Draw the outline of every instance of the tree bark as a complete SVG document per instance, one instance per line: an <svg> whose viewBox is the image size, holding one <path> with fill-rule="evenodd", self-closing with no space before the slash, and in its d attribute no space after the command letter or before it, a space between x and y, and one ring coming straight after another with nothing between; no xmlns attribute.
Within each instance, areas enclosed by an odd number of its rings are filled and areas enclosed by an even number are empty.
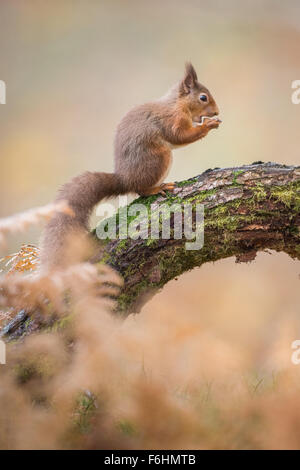
<svg viewBox="0 0 300 470"><path fill-rule="evenodd" d="M124 285L117 299L117 314L126 315L132 312L139 312L143 304L169 281L194 268L208 262L234 256L237 262L251 262L255 257L257 252L269 249L284 252L295 259L300 259L300 166L289 166L272 163L256 162L250 165L232 168L206 170L203 174L178 183L173 194L137 198L132 204L141 203L157 212L164 205L192 203L194 210L197 204L203 204L205 209L204 228L204 246L199 250L186 250L186 238L176 239L172 236L168 239L117 239L108 241L98 240L99 250L94 262L105 262L114 268L124 278ZM22 325L28 318L28 312L22 311L22 315L17 316L2 332L8 339L14 339L24 334ZM39 327L33 319L30 323L29 333ZM171 212L170 220L172 228L174 217ZM193 228L195 225L195 210L193 216ZM147 222L151 224L149 212Z"/></svg>
<svg viewBox="0 0 300 470"><path fill-rule="evenodd" d="M189 251L185 248L186 239L169 239L149 240L140 239L114 240L101 247L99 258L103 260L120 273L124 280L124 286L118 300L118 312L125 315L131 312L138 312L143 304L169 281L192 269L205 263L233 256L237 257L235 262L251 262L255 257L257 252L268 249L285 252L295 259L300 259L300 167L268 163L256 162L250 165L232 168L218 169L209 169L202 174L183 182L179 182L173 194L166 197L156 196L149 198L140 198L133 203L153 204L154 211L167 202L170 206L174 202L181 204L189 202L195 205L201 203L205 207L204 245L202 249Z"/></svg>

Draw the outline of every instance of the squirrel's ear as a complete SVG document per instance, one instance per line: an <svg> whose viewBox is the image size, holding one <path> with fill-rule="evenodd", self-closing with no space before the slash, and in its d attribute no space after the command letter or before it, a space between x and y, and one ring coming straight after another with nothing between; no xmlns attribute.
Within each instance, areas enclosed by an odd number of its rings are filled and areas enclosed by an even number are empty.
<svg viewBox="0 0 300 470"><path fill-rule="evenodd" d="M196 72L193 66L190 62L187 62L186 65L185 71L185 75L180 85L180 90L182 94L188 94L190 91L195 85L198 79L197 76Z"/></svg>

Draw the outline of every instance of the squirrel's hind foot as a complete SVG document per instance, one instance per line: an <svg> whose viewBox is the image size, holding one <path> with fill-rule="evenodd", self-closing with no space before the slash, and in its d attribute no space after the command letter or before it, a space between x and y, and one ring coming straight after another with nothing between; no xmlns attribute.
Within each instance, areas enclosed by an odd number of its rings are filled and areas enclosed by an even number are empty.
<svg viewBox="0 0 300 470"><path fill-rule="evenodd" d="M166 196L166 192L164 191L168 191L173 192L175 188L175 183L164 183L159 186L156 186L143 191L144 192L138 193L142 196L148 196L158 194L162 194L160 195Z"/></svg>

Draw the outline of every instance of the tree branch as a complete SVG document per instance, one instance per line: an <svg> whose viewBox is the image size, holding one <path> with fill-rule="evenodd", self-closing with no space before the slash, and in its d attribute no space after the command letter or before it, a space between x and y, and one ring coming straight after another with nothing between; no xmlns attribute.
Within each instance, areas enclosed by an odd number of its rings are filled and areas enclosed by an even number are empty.
<svg viewBox="0 0 300 470"><path fill-rule="evenodd" d="M242 167L208 170L199 176L178 183L174 193L166 197L154 196L139 198L132 203L141 203L158 211L163 204L176 204L192 203L194 209L199 202L205 206L204 245L200 250L186 250L185 244L187 240L174 238L153 240L149 239L132 239L103 241L98 239L99 249L94 261L107 263L120 273L124 280L124 285L117 301L117 313L125 315L131 312L138 312L143 304L169 281L190 270L205 263L229 257L235 256L237 262L251 262L255 257L257 252L268 249L285 252L295 259L300 259L300 167L268 163L257 162ZM29 313L23 310L1 331L1 336L5 336L10 340L39 329L43 321L29 318ZM24 334L24 323L28 317L30 325ZM170 223L172 228L174 217L171 212ZM195 213L192 220L195 226Z"/></svg>
<svg viewBox="0 0 300 470"><path fill-rule="evenodd" d="M145 301L168 282L185 272L205 263L229 257L235 256L237 262L248 262L254 259L257 252L269 249L286 252L293 258L300 259L300 167L288 166L271 163L256 162L242 167L209 170L198 176L177 184L174 194L165 197L159 196L138 199L133 203L153 204L155 209L166 203L171 204L175 202L181 204L189 201L194 206L198 203L204 204L205 212L204 247L200 250L185 250L186 238L178 240L173 238L156 240L130 239L109 241L103 248L103 243L99 242L101 246L98 257L116 269L124 279L124 287L118 299L118 311L124 314L138 312Z"/></svg>

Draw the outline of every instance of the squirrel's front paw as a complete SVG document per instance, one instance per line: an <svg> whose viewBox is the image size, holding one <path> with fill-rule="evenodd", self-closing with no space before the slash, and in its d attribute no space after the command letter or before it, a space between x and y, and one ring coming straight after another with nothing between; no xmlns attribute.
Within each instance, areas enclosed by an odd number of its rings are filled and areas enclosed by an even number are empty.
<svg viewBox="0 0 300 470"><path fill-rule="evenodd" d="M205 118L203 122L203 126L207 128L209 130L218 128L220 124L222 121L218 118Z"/></svg>

